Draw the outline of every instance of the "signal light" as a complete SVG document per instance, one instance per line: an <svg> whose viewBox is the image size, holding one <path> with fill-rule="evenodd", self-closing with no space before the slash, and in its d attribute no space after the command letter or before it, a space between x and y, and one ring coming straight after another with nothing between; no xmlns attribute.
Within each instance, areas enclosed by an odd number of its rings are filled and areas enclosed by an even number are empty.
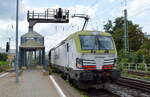
<svg viewBox="0 0 150 97"><path fill-rule="evenodd" d="M10 45L8 41L6 44L6 52L8 52L10 48Z"/></svg>

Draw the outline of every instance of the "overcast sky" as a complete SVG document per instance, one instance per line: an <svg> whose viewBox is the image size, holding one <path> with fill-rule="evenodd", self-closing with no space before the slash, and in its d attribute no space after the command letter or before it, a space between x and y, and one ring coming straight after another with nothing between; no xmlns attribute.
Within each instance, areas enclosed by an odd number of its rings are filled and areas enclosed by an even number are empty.
<svg viewBox="0 0 150 97"><path fill-rule="evenodd" d="M123 16L124 0L18 0L20 1L19 12L19 37L24 34L28 32L28 23L26 18L27 10L34 10L37 12L43 12L48 8L57 8L61 7L62 8L69 9L70 11L70 16L76 13L89 15L91 19L90 20L87 29L92 30L98 30L103 31L103 26L107 21L108 20L113 20L117 17L119 16ZM34 30L44 36L45 36L45 41L46 51L55 46L69 35L74 32L81 30L84 21L83 19L75 18L71 18L69 23L67 24L47 24L49 23L41 24L37 24L34 26ZM0 47L5 47L6 42L7 42L9 37L11 37L11 48L15 48L15 14L16 0L1 0L0 7ZM149 30L150 25L149 20L150 22L150 0L127 0L128 18L128 19L133 21L134 23L139 24L141 28L142 27L144 32L146 32L150 34L150 28ZM20 37L19 40L20 42Z"/></svg>

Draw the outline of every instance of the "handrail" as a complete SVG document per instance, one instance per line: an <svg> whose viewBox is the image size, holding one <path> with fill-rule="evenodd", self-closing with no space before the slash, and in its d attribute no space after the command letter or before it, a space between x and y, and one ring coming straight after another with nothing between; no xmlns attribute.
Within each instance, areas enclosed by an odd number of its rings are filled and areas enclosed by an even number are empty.
<svg viewBox="0 0 150 97"><path fill-rule="evenodd" d="M58 15L57 17L59 11L56 9L57 10L52 9L48 9L43 13L36 13L33 11L28 11L27 16L28 21L29 20L38 19L57 19ZM69 10L65 10L67 9L61 11L62 13L62 19L69 19Z"/></svg>

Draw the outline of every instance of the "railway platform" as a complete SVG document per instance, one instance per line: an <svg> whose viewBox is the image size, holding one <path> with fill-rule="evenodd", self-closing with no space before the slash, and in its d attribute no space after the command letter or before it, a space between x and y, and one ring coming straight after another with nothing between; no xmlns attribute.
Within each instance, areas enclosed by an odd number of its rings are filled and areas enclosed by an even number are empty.
<svg viewBox="0 0 150 97"><path fill-rule="evenodd" d="M69 85L69 83L67 83L58 75L57 74L49 75L43 73L43 69L39 68L37 69L24 69L22 73L20 74L19 79L19 83L16 83L15 80L15 76L14 72L8 73L0 74L0 97L81 97L79 92Z"/></svg>
<svg viewBox="0 0 150 97"><path fill-rule="evenodd" d="M15 78L10 72L7 76L0 78L0 97L60 97L60 96L51 80L50 80L48 76L43 76L42 71L40 70L25 70L24 72L23 70L22 76L21 74L19 78L20 82L19 83L15 83Z"/></svg>

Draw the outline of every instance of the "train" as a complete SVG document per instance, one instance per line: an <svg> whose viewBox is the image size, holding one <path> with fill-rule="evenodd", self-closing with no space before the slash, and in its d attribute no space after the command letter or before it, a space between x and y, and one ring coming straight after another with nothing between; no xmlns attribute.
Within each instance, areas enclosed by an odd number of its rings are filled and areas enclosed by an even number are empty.
<svg viewBox="0 0 150 97"><path fill-rule="evenodd" d="M88 31L79 31L72 34L56 46L49 51L49 58L50 66L54 69L60 72L62 76L64 79L68 79L69 81L70 82L75 84L81 88L86 88L98 86L102 86L100 85L107 82L115 82L119 79L120 75L120 70L116 69L117 65L116 63L117 59L117 52L115 44L112 35L106 32L96 31L90 31L86 30Z"/></svg>

